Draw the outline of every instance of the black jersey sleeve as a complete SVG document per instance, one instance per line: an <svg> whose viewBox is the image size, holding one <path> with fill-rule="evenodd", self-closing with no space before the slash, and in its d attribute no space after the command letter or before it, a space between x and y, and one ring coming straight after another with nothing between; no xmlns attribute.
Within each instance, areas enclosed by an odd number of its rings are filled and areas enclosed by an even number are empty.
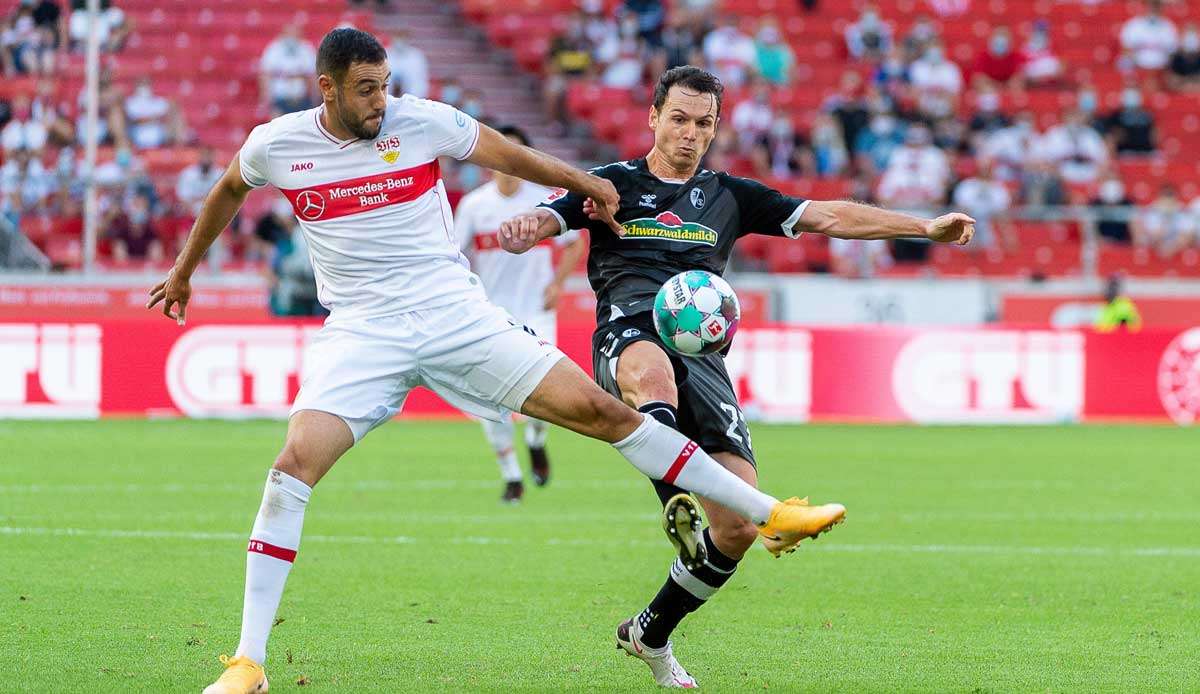
<svg viewBox="0 0 1200 694"><path fill-rule="evenodd" d="M591 220L583 213L583 204L585 200L585 196L559 188L553 191L546 200L540 203L537 207L547 209L555 213L563 223L563 231L586 228ZM591 169L589 173L617 182L609 171L613 168L613 164Z"/></svg>
<svg viewBox="0 0 1200 694"><path fill-rule="evenodd" d="M755 180L727 175L724 175L722 183L733 195L739 209L740 219L740 229L739 236L754 233L775 236L784 236L795 238L800 233L793 228L807 200L786 195Z"/></svg>

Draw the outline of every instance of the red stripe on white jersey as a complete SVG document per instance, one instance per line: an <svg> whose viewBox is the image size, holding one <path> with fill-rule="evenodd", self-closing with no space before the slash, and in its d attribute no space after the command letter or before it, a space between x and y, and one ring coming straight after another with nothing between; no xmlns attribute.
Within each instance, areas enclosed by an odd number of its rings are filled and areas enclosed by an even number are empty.
<svg viewBox="0 0 1200 694"><path fill-rule="evenodd" d="M662 481L670 484L674 483L679 474L698 448L698 444L693 441L689 441L681 451L676 459L663 477Z"/></svg>
<svg viewBox="0 0 1200 694"><path fill-rule="evenodd" d="M437 161L433 160L424 164L406 169L339 181L323 183L302 189L281 189L293 206L296 216L303 221L325 221L415 200L434 188L440 179L440 168Z"/></svg>
<svg viewBox="0 0 1200 694"><path fill-rule="evenodd" d="M473 238L474 249L477 251L487 251L502 250L500 243L498 230L490 232L477 232ZM552 246L552 241L548 239L544 239L537 244L539 246Z"/></svg>
<svg viewBox="0 0 1200 694"><path fill-rule="evenodd" d="M291 563L293 563L297 554L296 550L284 548L257 540L251 539L248 545L247 552L258 553L273 557Z"/></svg>

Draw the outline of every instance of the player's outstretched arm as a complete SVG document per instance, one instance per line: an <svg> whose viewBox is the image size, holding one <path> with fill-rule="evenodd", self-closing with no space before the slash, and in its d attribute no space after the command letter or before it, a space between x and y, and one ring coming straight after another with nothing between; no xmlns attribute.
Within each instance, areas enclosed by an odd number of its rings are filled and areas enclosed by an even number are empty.
<svg viewBox="0 0 1200 694"><path fill-rule="evenodd" d="M209 247L232 220L252 188L242 178L239 158L236 154L226 172L210 191L203 205L184 246L164 281L151 288L147 309L153 309L159 302L163 302L162 312L169 318L174 318L180 326L184 323L186 307L190 297L190 278Z"/></svg>
<svg viewBox="0 0 1200 694"><path fill-rule="evenodd" d="M961 213L950 213L930 220L862 204L845 201L813 201L808 204L796 225L796 231L819 233L836 238L859 239L923 238L938 242L966 245L973 237L975 220L969 216Z"/></svg>
<svg viewBox="0 0 1200 694"><path fill-rule="evenodd" d="M622 234L623 230L613 217L618 210L620 198L611 181L582 171L550 155L516 143L486 125L480 124L479 140L468 161L484 167L512 175L538 184L565 189L597 202L597 218L610 226L615 233Z"/></svg>
<svg viewBox="0 0 1200 694"><path fill-rule="evenodd" d="M501 248L509 253L520 254L533 248L541 241L557 235L565 231L557 217L547 209L535 209L525 213L523 213L501 223L498 236Z"/></svg>

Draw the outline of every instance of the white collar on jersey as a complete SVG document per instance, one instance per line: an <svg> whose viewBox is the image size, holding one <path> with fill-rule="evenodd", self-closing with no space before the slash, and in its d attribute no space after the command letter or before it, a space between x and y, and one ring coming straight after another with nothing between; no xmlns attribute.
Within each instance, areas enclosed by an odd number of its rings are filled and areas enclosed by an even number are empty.
<svg viewBox="0 0 1200 694"><path fill-rule="evenodd" d="M340 140L327 130L320 120L325 111L325 106L323 105L314 111L314 121L317 128L321 135L327 139L332 143L343 147L354 142L358 142L360 138L353 138L345 140Z"/></svg>

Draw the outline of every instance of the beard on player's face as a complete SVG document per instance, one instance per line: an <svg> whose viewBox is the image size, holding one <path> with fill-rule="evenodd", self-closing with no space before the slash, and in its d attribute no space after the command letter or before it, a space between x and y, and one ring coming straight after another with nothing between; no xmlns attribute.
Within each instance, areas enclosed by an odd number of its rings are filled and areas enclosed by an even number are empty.
<svg viewBox="0 0 1200 694"><path fill-rule="evenodd" d="M376 110L368 105L359 106L361 110L357 110L347 103L347 94L339 88L337 95L336 103L338 116L344 127L357 138L368 140L374 139L379 135L382 125L383 109Z"/></svg>

